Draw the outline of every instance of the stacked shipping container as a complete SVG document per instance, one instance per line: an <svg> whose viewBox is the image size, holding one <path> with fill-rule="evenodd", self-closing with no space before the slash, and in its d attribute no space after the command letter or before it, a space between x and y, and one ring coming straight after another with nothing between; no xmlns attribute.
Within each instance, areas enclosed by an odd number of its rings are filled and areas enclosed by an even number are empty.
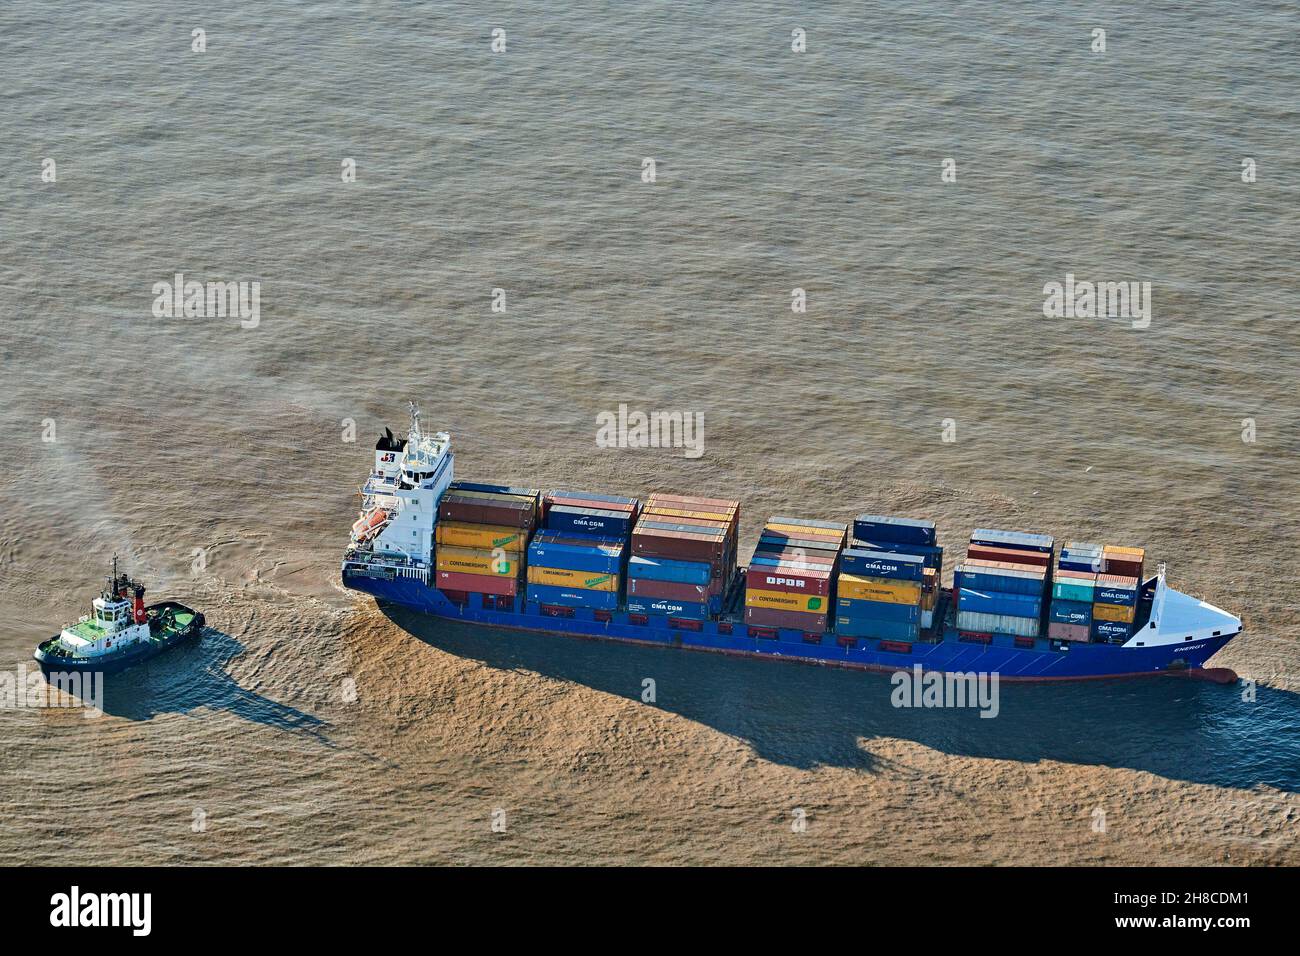
<svg viewBox="0 0 1300 956"><path fill-rule="evenodd" d="M1061 549L1053 576L1052 595L1048 619L1048 636L1053 639L1085 642L1090 640L1094 624L1092 610L1102 550L1099 545L1070 542Z"/></svg>
<svg viewBox="0 0 1300 956"><path fill-rule="evenodd" d="M654 493L649 497L632 531L627 583L627 612L700 622L720 613L727 586L735 574L740 502L726 500Z"/></svg>
<svg viewBox="0 0 1300 956"><path fill-rule="evenodd" d="M971 535L966 560L955 569L953 591L957 604L956 627L969 636L987 637L993 634L1007 634L1023 638L1035 638L1040 635L1044 601L1051 569L1054 540L1046 535L977 528Z"/></svg>
<svg viewBox="0 0 1300 956"><path fill-rule="evenodd" d="M472 593L512 599L518 594L523 568L523 557L530 536L537 523L539 490L468 482L453 482L440 500L435 535L435 585L456 603L466 603Z"/></svg>
<svg viewBox="0 0 1300 956"><path fill-rule="evenodd" d="M861 638L908 642L918 639L922 630L931 626L938 597L943 553L936 543L935 526L932 521L877 515L861 515L854 520L852 546L843 552L840 573L837 580L836 633L843 644Z"/></svg>
<svg viewBox="0 0 1300 956"><path fill-rule="evenodd" d="M837 564L846 539L847 525L839 523L773 516L764 527L746 574L745 619L749 627L767 629L793 629L811 637L823 635L828 628Z"/></svg>
<svg viewBox="0 0 1300 956"><path fill-rule="evenodd" d="M1135 618L1141 581L1143 576L1144 550L1139 548L1108 546L1102 548L1097 585L1094 593L1092 634L1095 640L1121 644L1129 638Z"/></svg>
<svg viewBox="0 0 1300 956"><path fill-rule="evenodd" d="M639 509L638 499L569 491L552 491L543 500L544 530L538 533L528 548L527 599L549 607L580 607L613 612L620 603L620 592L627 555L627 542Z"/></svg>

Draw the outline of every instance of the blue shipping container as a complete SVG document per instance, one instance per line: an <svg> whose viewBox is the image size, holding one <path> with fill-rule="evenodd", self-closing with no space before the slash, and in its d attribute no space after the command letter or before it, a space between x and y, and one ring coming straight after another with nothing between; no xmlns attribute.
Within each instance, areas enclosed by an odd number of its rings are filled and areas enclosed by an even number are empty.
<svg viewBox="0 0 1300 956"><path fill-rule="evenodd" d="M969 568L960 564L954 572L955 586L972 588L973 590L1041 597L1045 590L1046 574L1037 575L1032 572L1024 572L976 567Z"/></svg>
<svg viewBox="0 0 1300 956"><path fill-rule="evenodd" d="M836 602L836 619L858 620L863 619L910 623L920 622L922 611L918 605L901 604L855 599L842 598Z"/></svg>
<svg viewBox="0 0 1300 956"><path fill-rule="evenodd" d="M698 585L706 585L710 583L713 574L709 563L683 561L663 558L651 558L632 556L628 563L628 575L642 579Z"/></svg>
<svg viewBox="0 0 1300 956"><path fill-rule="evenodd" d="M627 612L637 614L652 614L692 620L707 620L709 616L708 604L674 601L663 599L637 599L629 598L627 605Z"/></svg>
<svg viewBox="0 0 1300 956"><path fill-rule="evenodd" d="M1049 554L1053 550L1054 540L1051 536L1040 534L990 529L977 529L970 535L970 543L1001 547L1017 547Z"/></svg>
<svg viewBox="0 0 1300 956"><path fill-rule="evenodd" d="M834 629L835 634L841 636L910 642L918 640L920 636L920 623L913 623L877 620L864 618L852 619L837 617Z"/></svg>
<svg viewBox="0 0 1300 956"><path fill-rule="evenodd" d="M488 493L505 494L527 497L536 497L537 493L535 489L518 488L495 484L479 483L457 480L450 484L449 491L465 490Z"/></svg>
<svg viewBox="0 0 1300 956"><path fill-rule="evenodd" d="M841 553L841 569L852 574L915 581L922 581L925 561L922 556L900 553L892 553L854 549L848 549Z"/></svg>
<svg viewBox="0 0 1300 956"><path fill-rule="evenodd" d="M1068 558L1063 554L1058 561L1058 568L1066 570L1071 570L1087 572L1096 572L1100 570L1101 564L1100 558L1094 559L1090 557L1079 558L1072 556Z"/></svg>
<svg viewBox="0 0 1300 956"><path fill-rule="evenodd" d="M1112 585L1099 585L1093 589L1093 602L1123 606L1135 606L1137 602L1137 590L1136 586L1132 588Z"/></svg>
<svg viewBox="0 0 1300 956"><path fill-rule="evenodd" d="M1051 602L1049 609L1049 618L1050 622L1074 625L1090 625L1092 620L1092 607L1090 603L1060 599L1056 599Z"/></svg>
<svg viewBox="0 0 1300 956"><path fill-rule="evenodd" d="M961 587L959 591L958 606L961 611L1029 618L1036 618L1040 616L1042 607L1042 599L1025 595L994 592Z"/></svg>
<svg viewBox="0 0 1300 956"><path fill-rule="evenodd" d="M546 519L546 525L548 529L563 533L576 533L624 539L630 534L634 521L633 517L627 512L599 510L572 506L554 505L549 508Z"/></svg>
<svg viewBox="0 0 1300 956"><path fill-rule="evenodd" d="M1092 624L1091 633L1094 638L1108 640L1127 639L1130 635L1130 624L1125 623L1094 620Z"/></svg>
<svg viewBox="0 0 1300 956"><path fill-rule="evenodd" d="M614 592L574 589L550 585L528 584L526 590L526 599L544 604L571 607L579 607L602 610L615 610L618 606L618 593Z"/></svg>
<svg viewBox="0 0 1300 956"><path fill-rule="evenodd" d="M609 554L593 546L586 546L573 542L540 541L535 538L528 548L528 564L557 569L612 574L620 574L623 554Z"/></svg>
<svg viewBox="0 0 1300 956"><path fill-rule="evenodd" d="M928 520L878 515L860 515L853 521L853 536L868 541L876 541L933 546L936 544L935 522Z"/></svg>
<svg viewBox="0 0 1300 956"><path fill-rule="evenodd" d="M860 550L893 553L903 553L920 556L924 559L927 567L938 568L942 567L943 548L938 546L913 544L909 545L879 540L867 540L855 537L850 542L849 547L856 550Z"/></svg>

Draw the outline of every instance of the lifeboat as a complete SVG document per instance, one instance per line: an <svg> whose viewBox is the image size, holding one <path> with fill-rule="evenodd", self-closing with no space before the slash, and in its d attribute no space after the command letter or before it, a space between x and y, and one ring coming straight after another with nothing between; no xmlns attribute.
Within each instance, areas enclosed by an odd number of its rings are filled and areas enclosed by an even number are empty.
<svg viewBox="0 0 1300 956"><path fill-rule="evenodd" d="M361 512L359 519L352 525L352 535L358 541L364 541L376 534L389 519L388 512L377 508L368 514Z"/></svg>

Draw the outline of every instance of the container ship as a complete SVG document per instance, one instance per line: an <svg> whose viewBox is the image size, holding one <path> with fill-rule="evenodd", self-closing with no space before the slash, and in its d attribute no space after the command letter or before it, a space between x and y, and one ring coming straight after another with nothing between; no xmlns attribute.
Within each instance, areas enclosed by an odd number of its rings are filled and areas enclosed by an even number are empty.
<svg viewBox="0 0 1300 956"><path fill-rule="evenodd" d="M765 522L748 565L738 563L740 503L720 498L657 493L641 499L603 493L540 489L454 480L450 434L424 434L414 403L407 438L381 435L341 566L344 586L442 618L474 624L871 670L997 673L1001 680L1047 681L1171 674L1234 680L1232 672L1205 668L1206 662L1242 630L1240 618L1167 586L1163 564L1148 578L1141 548L1073 542L1058 546L1048 535L996 529L975 529L947 587L934 521L893 515L860 515L848 523L777 515Z"/></svg>

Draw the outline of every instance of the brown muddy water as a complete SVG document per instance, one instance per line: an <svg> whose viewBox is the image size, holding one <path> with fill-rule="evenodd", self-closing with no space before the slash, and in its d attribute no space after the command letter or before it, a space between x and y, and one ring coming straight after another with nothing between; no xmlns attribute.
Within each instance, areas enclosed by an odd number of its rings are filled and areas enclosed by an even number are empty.
<svg viewBox="0 0 1300 956"><path fill-rule="evenodd" d="M0 708L0 863L162 863L1300 863L1300 662L1297 332L1297 39L1294 7L1211 2L1174 15L1105 4L1088 13L1042 5L907 3L876 14L837 1L797 15L775 3L458 6L260 5L255 16L172 5L17 2L0 9L0 303L5 313L0 493L0 671L17 675L36 642L86 611L114 552L153 589L205 610L203 641L112 681L100 719L75 710ZM741 498L745 557L769 514L846 519L864 510L934 517L953 566L972 527L1006 527L1145 546L1178 587L1244 616L1247 631L1214 661L1258 682L1257 691L1164 679L1002 688L1000 715L893 709L887 677L445 625L376 606L339 588L338 563L379 428L402 425L408 397L454 439L461 478L634 494L662 490ZM1096 281L1151 282L1151 323L1043 317L1044 286L1069 274ZM261 282L259 320L154 317L152 287L180 271L192 279ZM703 413L705 450L597 448L596 416L619 407ZM791 289L807 290L807 313L791 312ZM791 29L807 30L807 52L791 52ZM640 702L644 678L656 680L657 703Z"/></svg>

